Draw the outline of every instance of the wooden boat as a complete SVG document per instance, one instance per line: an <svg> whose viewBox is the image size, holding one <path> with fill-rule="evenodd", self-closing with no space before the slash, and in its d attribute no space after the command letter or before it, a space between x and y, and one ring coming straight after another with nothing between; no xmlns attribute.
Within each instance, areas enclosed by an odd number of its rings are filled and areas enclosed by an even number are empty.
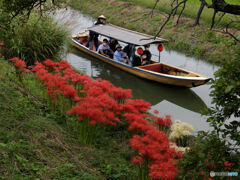
<svg viewBox="0 0 240 180"><path fill-rule="evenodd" d="M208 82L210 78L200 74L193 72L171 65L151 60L151 64L140 66L134 66L123 63L97 53L95 49L90 49L85 46L87 41L89 37L88 32L91 31L97 33L101 35L109 38L113 38L119 41L124 43L133 45L136 47L140 47L149 44L162 44L168 41L160 38L155 38L151 36L126 29L109 24L104 25L96 25L88 28L88 30L72 36L72 44L80 50L87 54L88 54L96 58L112 65L120 69L133 74L142 78L143 78L161 83L178 86L190 87L194 87L202 85ZM98 42L101 43L101 41Z"/></svg>

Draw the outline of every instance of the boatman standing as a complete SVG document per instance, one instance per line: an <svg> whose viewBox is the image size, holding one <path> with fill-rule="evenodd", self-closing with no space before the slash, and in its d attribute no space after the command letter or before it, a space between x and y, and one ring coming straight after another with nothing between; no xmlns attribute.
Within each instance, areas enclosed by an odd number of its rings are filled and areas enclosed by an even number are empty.
<svg viewBox="0 0 240 180"><path fill-rule="evenodd" d="M94 32L90 31L89 36L90 36L87 43L86 42L86 47L89 47L89 44L93 42L91 41L94 41L94 44L97 51L99 45L98 40L98 36L100 35ZM106 22L106 17L104 15L100 15L102 16L99 16L97 20L94 24L95 25L101 24L105 24ZM90 49L92 49L91 47Z"/></svg>

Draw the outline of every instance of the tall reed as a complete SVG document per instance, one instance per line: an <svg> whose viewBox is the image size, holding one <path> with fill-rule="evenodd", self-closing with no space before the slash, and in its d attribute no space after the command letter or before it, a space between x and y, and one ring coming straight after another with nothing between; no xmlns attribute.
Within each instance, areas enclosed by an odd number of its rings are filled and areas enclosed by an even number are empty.
<svg viewBox="0 0 240 180"><path fill-rule="evenodd" d="M42 17L41 19L36 15L31 15L30 19L25 23L21 24L16 20L11 24L5 32L0 32L5 35L1 37L5 43L5 47L2 53L6 58L19 57L26 62L27 65L33 65L37 61L41 61L50 58L55 59L59 58L59 57L64 50L64 46L67 41L67 30L66 30L55 22L53 20L51 17Z"/></svg>

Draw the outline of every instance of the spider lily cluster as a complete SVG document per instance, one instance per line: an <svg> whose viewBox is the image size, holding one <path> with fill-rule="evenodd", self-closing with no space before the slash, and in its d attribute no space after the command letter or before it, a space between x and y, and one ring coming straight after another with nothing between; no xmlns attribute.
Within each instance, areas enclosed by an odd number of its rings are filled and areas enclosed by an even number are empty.
<svg viewBox="0 0 240 180"><path fill-rule="evenodd" d="M45 88L53 106L61 106L62 112L67 113L78 120L79 128L79 139L84 143L91 144L96 137L94 136L97 126L117 126L122 124L126 125L128 131L132 132L133 136L130 140L130 146L136 153L135 157L132 158L132 162L138 166L139 174L139 178L144 179L149 176L153 179L174 179L177 175L178 170L175 166L175 162L181 157L181 153L172 148L166 132L171 129L171 117L167 116L162 118L146 113L150 108L150 103L147 102L141 99L132 99L132 92L128 89L126 90L115 86L108 81L100 79L93 80L89 76L76 73L69 63L63 60L59 62L54 62L48 59L41 63L37 62L32 68L31 70L40 81ZM14 58L9 61L12 61L17 69L23 72L30 72L23 61L18 58ZM155 110L154 113L156 114L159 112Z"/></svg>

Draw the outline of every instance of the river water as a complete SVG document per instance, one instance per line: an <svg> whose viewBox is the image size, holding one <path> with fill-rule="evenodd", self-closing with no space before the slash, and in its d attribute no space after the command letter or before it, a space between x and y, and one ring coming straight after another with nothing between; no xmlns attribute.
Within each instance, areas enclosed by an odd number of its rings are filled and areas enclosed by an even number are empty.
<svg viewBox="0 0 240 180"><path fill-rule="evenodd" d="M190 123L195 127L195 131L202 130L209 130L210 128L206 121L207 117L201 115L201 111L206 107L211 107L210 86L208 85L202 85L202 86L189 89L189 88L176 87L153 82L137 77L92 57L81 52L77 49L73 47L72 51L67 54L66 59L69 63L77 69L94 78L101 78L109 81L116 86L126 89L132 89L134 98L140 98L152 103L152 110L156 109L160 112L159 116L171 115L173 120L179 120ZM161 54L161 61L173 65L205 75L209 77L213 77L213 73L218 69L218 67L204 61L189 57L174 51L167 51L166 49ZM95 20L88 16L84 15L77 11L68 8L66 9L62 9L56 12L55 19L63 25L68 27L70 31L74 34L82 31L88 27L92 26ZM153 45L149 48L152 54L158 55L157 47ZM158 60L158 56L153 56L153 59Z"/></svg>

